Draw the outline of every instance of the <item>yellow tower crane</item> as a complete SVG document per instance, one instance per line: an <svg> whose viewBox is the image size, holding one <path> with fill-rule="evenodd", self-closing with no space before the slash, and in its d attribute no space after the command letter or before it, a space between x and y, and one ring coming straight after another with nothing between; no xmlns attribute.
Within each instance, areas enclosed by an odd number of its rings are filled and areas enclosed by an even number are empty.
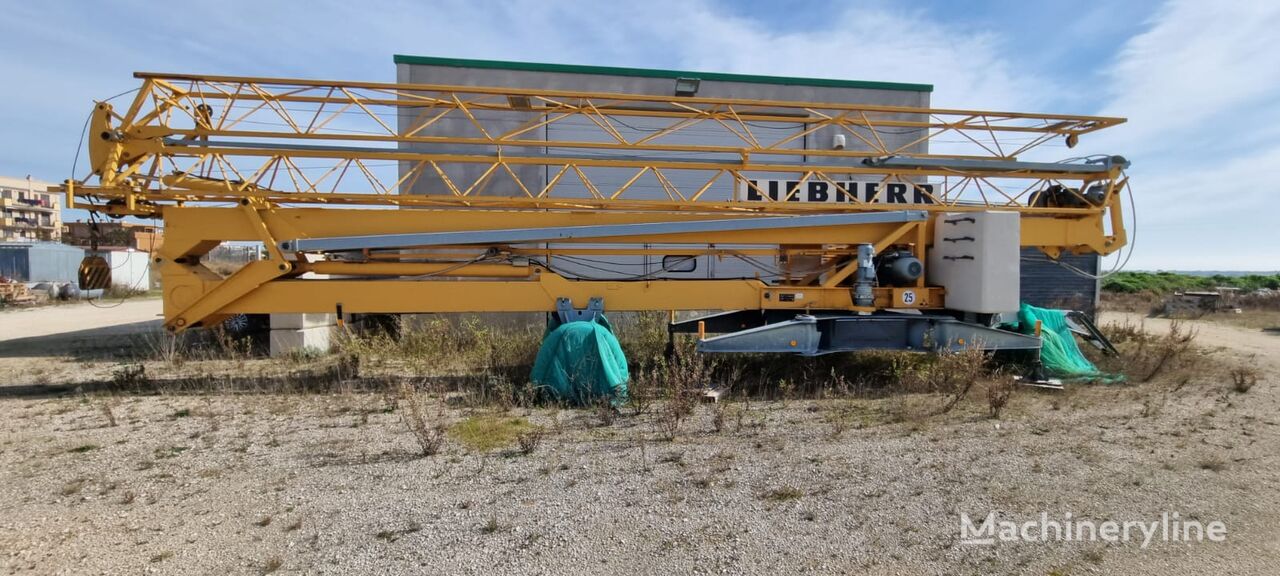
<svg viewBox="0 0 1280 576"><path fill-rule="evenodd" d="M567 317L609 310L729 311L698 321L699 331L729 334L703 340L706 351L791 351L809 354L872 347L939 349L976 341L989 348L1032 348L1039 343L994 328L993 316L1016 309L1019 250L1033 246L1052 258L1064 252L1110 254L1126 244L1121 202L1127 162L1117 155L1061 163L1025 160L1053 140L1072 146L1087 134L1124 122L1118 118L849 104L466 86L138 73L141 84L126 108L96 103L87 133L91 175L63 183L68 205L109 215L163 219L166 239L152 259L161 272L166 327L173 330L212 325L233 314L300 313L558 312ZM224 277L204 265L201 258L221 243L261 241L268 256ZM728 277L696 270L697 262L730 262L753 271ZM797 145L819 135L835 134L831 148ZM549 131L549 125L575 123L573 131ZM621 261L638 268L624 275Z"/></svg>

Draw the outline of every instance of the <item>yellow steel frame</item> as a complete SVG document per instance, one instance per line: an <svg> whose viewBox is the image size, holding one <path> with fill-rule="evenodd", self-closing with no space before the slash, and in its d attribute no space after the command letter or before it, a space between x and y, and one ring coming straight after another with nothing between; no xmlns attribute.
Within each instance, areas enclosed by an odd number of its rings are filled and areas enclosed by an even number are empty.
<svg viewBox="0 0 1280 576"><path fill-rule="evenodd" d="M138 73L142 84L126 110L101 101L94 109L89 132L90 175L64 184L69 206L122 215L164 218L166 243L154 256L164 281L166 324L175 330L208 323L235 312L318 312L519 311L552 310L559 296L583 306L590 297L604 296L610 309L718 309L759 308L868 310L892 306L896 291L879 288L874 308L854 307L847 284L857 243L908 247L923 259L934 219L923 222L611 238L557 245L493 245L482 259L474 246L368 253L341 262L280 251L277 241L298 238L675 221L792 214L901 210L879 194L838 203L804 203L788 197L748 202L723 192L765 177L824 183L840 193L849 179L906 184L929 202L908 207L933 213L1008 209L1022 214L1022 243L1055 255L1061 251L1111 253L1126 243L1119 197L1125 182L1119 167L1096 173L1022 169L890 168L863 163L868 157L1013 161L1055 139L1073 145L1081 136L1123 122L1117 118L866 105L480 87ZM636 255L782 256L811 263L807 268L788 264L777 279L592 281L567 279L546 266L557 258L575 254ZM200 256L227 241L262 241L271 256L224 278L201 264ZM1032 205L1031 197L1055 183L1077 190L1101 185L1101 200L1077 194L1072 207ZM838 151L795 146L813 135L833 132L846 136L851 145ZM919 282L916 308L944 307L943 292ZM576 121L573 139L551 137L548 126ZM717 131L716 144L689 144L685 133ZM545 167L546 180L530 181L519 174L522 166ZM591 175L604 169L630 175L608 185ZM515 195L488 194L496 181L505 179ZM658 196L637 193L641 181L657 182ZM340 275L348 279L308 279L307 273ZM436 183L423 193L416 193L425 175ZM394 177L380 167L384 161L398 164ZM700 185L683 189L692 174Z"/></svg>

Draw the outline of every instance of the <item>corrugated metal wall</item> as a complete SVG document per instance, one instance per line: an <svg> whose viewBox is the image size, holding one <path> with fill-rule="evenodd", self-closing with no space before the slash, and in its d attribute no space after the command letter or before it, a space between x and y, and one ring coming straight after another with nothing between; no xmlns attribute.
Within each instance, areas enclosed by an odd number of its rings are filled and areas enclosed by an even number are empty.
<svg viewBox="0 0 1280 576"><path fill-rule="evenodd" d="M0 244L0 275L13 280L26 281L29 275L29 246L16 244Z"/></svg>
<svg viewBox="0 0 1280 576"><path fill-rule="evenodd" d="M0 275L23 282L77 282L78 268L84 254L84 250L76 247L55 243L9 243L0 245Z"/></svg>
<svg viewBox="0 0 1280 576"><path fill-rule="evenodd" d="M1035 306L1079 310L1094 315L1098 294L1098 281L1075 274L1059 265L1051 262L1039 249L1024 248L1022 252L1021 271L1021 301ZM1100 256L1095 255L1073 255L1065 254L1060 257L1060 261L1094 275L1099 273Z"/></svg>

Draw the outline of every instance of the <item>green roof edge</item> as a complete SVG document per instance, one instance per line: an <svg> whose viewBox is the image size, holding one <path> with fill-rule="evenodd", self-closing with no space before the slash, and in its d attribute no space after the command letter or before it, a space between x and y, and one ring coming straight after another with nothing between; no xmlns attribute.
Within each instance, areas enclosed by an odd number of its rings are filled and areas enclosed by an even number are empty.
<svg viewBox="0 0 1280 576"><path fill-rule="evenodd" d="M638 68L541 63L418 56L396 54L393 61L397 64L426 65L545 72L661 78L695 77L703 80L825 87L872 89L922 92L933 92L933 85L926 84L773 76Z"/></svg>

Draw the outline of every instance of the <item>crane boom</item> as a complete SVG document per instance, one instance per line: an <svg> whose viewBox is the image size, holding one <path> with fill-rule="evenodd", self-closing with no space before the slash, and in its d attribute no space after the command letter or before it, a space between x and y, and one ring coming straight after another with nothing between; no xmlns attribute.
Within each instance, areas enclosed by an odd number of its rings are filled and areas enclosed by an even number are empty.
<svg viewBox="0 0 1280 576"><path fill-rule="evenodd" d="M865 279L869 258L928 257L941 217L958 214L1015 213L1020 224L1015 242L1055 257L1064 251L1109 254L1126 244L1120 197L1126 183L1124 158L1102 157L1085 162L1027 161L1053 142L1074 146L1081 137L1124 122L1118 118L853 104L470 86L139 73L140 86L126 109L96 102L87 132L91 174L62 185L69 206L120 216L164 219L166 242L153 257L162 272L166 325L174 331L212 323L234 313L329 312L549 311L602 298L614 310L821 310L868 313L889 308L946 310L946 290L920 276L892 284ZM595 278L565 273L556 262L627 256L662 258L662 267L626 277ZM261 241L269 256L225 277L203 265L200 258L222 242ZM762 268L753 277L693 279L672 277L685 258L737 259ZM817 138L831 138L831 147L812 145Z"/></svg>

